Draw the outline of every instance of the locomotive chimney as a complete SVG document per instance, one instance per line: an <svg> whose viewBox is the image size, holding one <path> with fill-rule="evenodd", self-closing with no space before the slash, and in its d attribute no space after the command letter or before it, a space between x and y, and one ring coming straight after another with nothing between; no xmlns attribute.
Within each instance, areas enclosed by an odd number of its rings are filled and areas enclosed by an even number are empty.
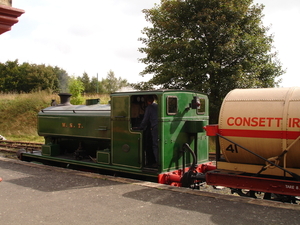
<svg viewBox="0 0 300 225"><path fill-rule="evenodd" d="M60 97L60 104L58 105L65 106L72 105L70 102L70 97L73 95L69 93L61 93L57 95L61 96Z"/></svg>

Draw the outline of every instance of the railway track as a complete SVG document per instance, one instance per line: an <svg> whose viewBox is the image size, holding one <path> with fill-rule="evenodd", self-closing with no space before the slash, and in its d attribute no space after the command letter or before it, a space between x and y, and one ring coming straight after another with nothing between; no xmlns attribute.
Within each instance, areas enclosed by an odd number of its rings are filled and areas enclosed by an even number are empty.
<svg viewBox="0 0 300 225"><path fill-rule="evenodd" d="M42 143L31 142L17 141L0 140L0 151L5 152L11 153L15 153L17 150L22 149L27 150L25 151L41 150L42 144Z"/></svg>
<svg viewBox="0 0 300 225"><path fill-rule="evenodd" d="M16 141L0 140L0 151L3 152L12 153L16 153L19 149L23 149L30 152L33 151L41 151L42 145L42 143L32 142ZM209 153L209 158L210 160L214 160L215 158L215 153Z"/></svg>

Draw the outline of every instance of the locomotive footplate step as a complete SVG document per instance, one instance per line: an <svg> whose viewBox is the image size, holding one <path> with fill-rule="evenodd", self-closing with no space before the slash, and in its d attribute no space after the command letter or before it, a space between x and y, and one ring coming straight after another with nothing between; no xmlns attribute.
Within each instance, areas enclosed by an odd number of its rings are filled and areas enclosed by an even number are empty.
<svg viewBox="0 0 300 225"><path fill-rule="evenodd" d="M142 168L142 171L145 172L157 172L158 171L158 167L148 166L146 166Z"/></svg>

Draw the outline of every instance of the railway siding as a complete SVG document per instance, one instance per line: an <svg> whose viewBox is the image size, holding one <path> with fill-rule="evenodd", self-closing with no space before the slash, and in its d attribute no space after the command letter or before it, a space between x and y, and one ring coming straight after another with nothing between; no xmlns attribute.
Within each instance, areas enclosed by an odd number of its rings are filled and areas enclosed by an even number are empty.
<svg viewBox="0 0 300 225"><path fill-rule="evenodd" d="M20 149L24 149L27 151L41 150L42 144L42 143L33 142L17 141L0 140L0 149L1 151L10 152L14 153L15 152Z"/></svg>

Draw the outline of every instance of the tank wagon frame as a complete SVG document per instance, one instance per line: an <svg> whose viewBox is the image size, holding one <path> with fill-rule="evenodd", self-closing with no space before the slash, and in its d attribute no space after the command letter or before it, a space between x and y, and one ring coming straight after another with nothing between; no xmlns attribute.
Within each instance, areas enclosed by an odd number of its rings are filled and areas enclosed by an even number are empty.
<svg viewBox="0 0 300 225"><path fill-rule="evenodd" d="M264 193L263 199L291 202L296 203L297 198L294 196L300 196L300 178L298 169L284 168L272 159L267 159L221 135L222 132L217 125L209 125L205 127L208 136L214 136L217 138L216 145L216 165L217 169L209 171L205 174L205 180L208 185L228 187L232 189L232 193L236 193L241 196L256 198L256 193ZM265 161L265 165L230 163L226 162L222 156L219 141L221 139L223 139L230 143L226 151L236 152L243 151L253 155L261 160Z"/></svg>

